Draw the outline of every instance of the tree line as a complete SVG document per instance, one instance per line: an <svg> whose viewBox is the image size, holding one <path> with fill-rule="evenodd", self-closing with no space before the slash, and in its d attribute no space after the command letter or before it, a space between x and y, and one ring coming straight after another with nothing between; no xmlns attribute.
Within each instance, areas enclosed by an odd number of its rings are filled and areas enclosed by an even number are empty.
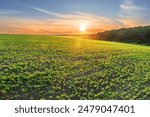
<svg viewBox="0 0 150 117"><path fill-rule="evenodd" d="M138 26L140 27L126 28L122 28L120 29L107 31L98 33L95 35L91 35L95 37L94 38L99 40L114 41L121 42L130 43L145 44L149 44L150 46L150 26Z"/></svg>

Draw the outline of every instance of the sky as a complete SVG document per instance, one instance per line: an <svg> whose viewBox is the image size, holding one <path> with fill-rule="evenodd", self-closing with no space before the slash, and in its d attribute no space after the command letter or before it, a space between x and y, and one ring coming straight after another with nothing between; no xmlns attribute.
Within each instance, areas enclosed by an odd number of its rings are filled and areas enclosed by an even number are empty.
<svg viewBox="0 0 150 117"><path fill-rule="evenodd" d="M150 7L150 0L0 0L0 33L26 34L68 34L91 33L95 33L113 29L139 26L150 25L150 16L149 14L150 10L149 5Z"/></svg>

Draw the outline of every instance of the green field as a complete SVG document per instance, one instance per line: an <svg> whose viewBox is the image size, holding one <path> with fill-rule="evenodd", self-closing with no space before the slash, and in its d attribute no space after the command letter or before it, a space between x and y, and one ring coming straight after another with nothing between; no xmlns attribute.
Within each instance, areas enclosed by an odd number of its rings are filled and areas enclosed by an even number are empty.
<svg viewBox="0 0 150 117"><path fill-rule="evenodd" d="M14 35L0 35L0 99L150 99L150 46L143 46L102 41L85 39L81 37L70 37L48 36Z"/></svg>

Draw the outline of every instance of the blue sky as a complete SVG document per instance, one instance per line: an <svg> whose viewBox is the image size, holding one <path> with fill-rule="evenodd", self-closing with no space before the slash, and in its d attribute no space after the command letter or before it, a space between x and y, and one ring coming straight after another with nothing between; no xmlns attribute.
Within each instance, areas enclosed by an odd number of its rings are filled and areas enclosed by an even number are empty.
<svg viewBox="0 0 150 117"><path fill-rule="evenodd" d="M63 33L77 33L81 27L86 28L88 34L90 31L91 33L113 29L124 27L128 27L142 25L149 25L150 21L150 16L149 14L150 10L149 6L150 2L149 0L0 0L0 33L33 33L38 34L40 33L45 34L56 33L54 34Z"/></svg>

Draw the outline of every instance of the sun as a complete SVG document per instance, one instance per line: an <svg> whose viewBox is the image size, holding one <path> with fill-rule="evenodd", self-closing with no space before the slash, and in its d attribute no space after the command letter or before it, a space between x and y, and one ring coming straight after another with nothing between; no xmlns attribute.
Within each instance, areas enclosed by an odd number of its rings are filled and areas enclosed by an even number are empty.
<svg viewBox="0 0 150 117"><path fill-rule="evenodd" d="M81 24L79 27L80 32L85 32L87 30L87 26L85 24Z"/></svg>

